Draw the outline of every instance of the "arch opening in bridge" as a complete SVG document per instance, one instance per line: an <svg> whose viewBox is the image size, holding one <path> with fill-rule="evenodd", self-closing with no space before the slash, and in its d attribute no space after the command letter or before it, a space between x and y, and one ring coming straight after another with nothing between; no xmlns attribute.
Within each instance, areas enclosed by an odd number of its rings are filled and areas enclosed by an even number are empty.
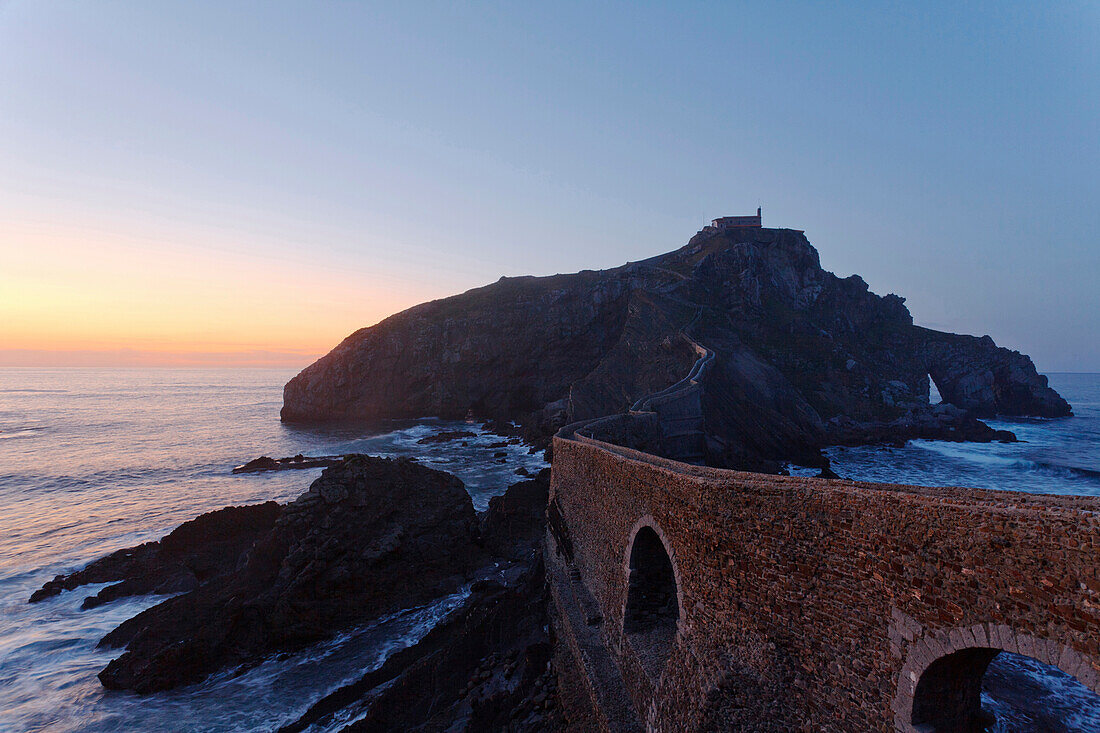
<svg viewBox="0 0 1100 733"><path fill-rule="evenodd" d="M635 534L630 548L627 584L627 597L623 618L623 630L650 677L658 676L666 663L676 635L679 617L679 600L676 574L672 560L661 537L652 526L642 525Z"/></svg>
<svg viewBox="0 0 1100 733"><path fill-rule="evenodd" d="M1033 657L990 647L968 647L946 654L929 664L918 679L913 696L911 719L912 729L923 733L982 733L986 731L1030 730L1092 731L1100 721L1100 696L1057 666ZM1031 646L1032 651L1040 652L1047 647Z"/></svg>
<svg viewBox="0 0 1100 733"><path fill-rule="evenodd" d="M991 717L983 714L981 702L982 679L988 666L1000 650L989 648L967 648L941 657L928 666L918 680L913 699L911 724L921 731L949 733L982 733L992 722Z"/></svg>

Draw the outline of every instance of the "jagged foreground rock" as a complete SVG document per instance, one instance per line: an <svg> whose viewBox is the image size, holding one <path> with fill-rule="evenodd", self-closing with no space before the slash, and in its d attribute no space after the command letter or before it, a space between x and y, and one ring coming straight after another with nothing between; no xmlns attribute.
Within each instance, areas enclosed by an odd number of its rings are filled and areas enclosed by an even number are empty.
<svg viewBox="0 0 1100 733"><path fill-rule="evenodd" d="M181 525L159 541L119 550L93 562L83 569L68 575L59 575L33 594L29 601L33 603L88 584L111 583L96 594L85 598L80 608L89 609L122 597L149 594L174 594L193 590L207 580L235 569L238 558L261 537L269 533L282 513L282 507L273 500L262 504L225 508L206 513Z"/></svg>
<svg viewBox="0 0 1100 733"><path fill-rule="evenodd" d="M317 701L297 721L281 729L280 733L339 728L338 720L356 720L342 730L351 733L406 733L412 731L504 731L524 732L570 730L562 718L553 659L555 648L549 630L547 591L541 545L549 486L549 470L545 469L534 479L512 485L503 496L493 498L481 522L482 541L497 560L490 576L474 583L466 601L415 645L392 654L382 666Z"/></svg>
<svg viewBox="0 0 1100 733"><path fill-rule="evenodd" d="M427 602L469 583L466 600L416 644L390 655L382 666L316 702L288 731L300 730L354 708L354 730L554 730L559 728L541 545L549 485L549 469L511 486L478 517L460 479L404 459L384 459L355 455L328 469L293 503L229 507L189 520L160 541L114 552L74 574L53 579L32 597L31 602L90 583L115 582L84 605L104 604L125 595L183 592L120 624L100 644L127 648L98 675L105 687L148 693L198 681L218 669L254 664L277 652L294 650L390 612Z"/></svg>
<svg viewBox="0 0 1100 733"><path fill-rule="evenodd" d="M122 623L101 641L101 646L127 648L98 675L105 687L147 693L197 681L220 668L255 662L271 652L297 649L331 636L335 631L453 592L489 561L471 501L458 477L421 466L410 460L353 456L326 470L298 499L282 507L277 520L224 572L209 578L192 591L167 600Z"/></svg>
<svg viewBox="0 0 1100 733"><path fill-rule="evenodd" d="M707 229L674 252L610 270L544 277L503 278L495 284L415 307L353 334L285 386L283 420L324 421L426 416L461 418L471 412L480 417L516 420L542 433L567 422L623 412L637 399L675 383L687 374L699 355L692 341L714 352L716 359L703 378L708 460L719 465L752 466L761 459L812 460L823 445L920 436L970 440L1002 439L974 419L996 415L1069 416L1070 408L1024 354L997 347L991 339L943 333L915 326L902 298L872 294L858 275L842 279L820 268L818 254L801 232L783 229ZM959 410L934 412L927 401L930 374L944 399Z"/></svg>

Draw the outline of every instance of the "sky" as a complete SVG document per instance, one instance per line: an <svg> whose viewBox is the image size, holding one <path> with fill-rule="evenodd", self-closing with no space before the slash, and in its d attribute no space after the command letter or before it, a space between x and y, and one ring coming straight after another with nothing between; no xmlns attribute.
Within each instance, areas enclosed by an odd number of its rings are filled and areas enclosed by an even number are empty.
<svg viewBox="0 0 1100 733"><path fill-rule="evenodd" d="M1100 4L1093 2L1008 3L673 3L41 2L0 0L0 366L195 365L304 367L353 331L407 307L511 276L607 268L680 247L710 218L763 210L765 225L804 229L826 268L843 277L858 272L876 293L900 293L921 326L980 335L1032 355L1041 371L1100 371Z"/></svg>

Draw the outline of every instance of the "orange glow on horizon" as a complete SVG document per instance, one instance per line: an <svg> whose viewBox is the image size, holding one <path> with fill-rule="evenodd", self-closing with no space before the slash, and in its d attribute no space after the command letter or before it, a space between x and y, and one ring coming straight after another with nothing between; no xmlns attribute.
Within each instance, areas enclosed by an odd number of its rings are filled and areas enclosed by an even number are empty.
<svg viewBox="0 0 1100 733"><path fill-rule="evenodd" d="M258 257L214 245L202 247L111 233L20 227L0 221L0 366L58 366L197 365L305 367L355 330L433 296L422 283L411 283L388 271L359 272L353 267L311 262L308 251L279 257Z"/></svg>

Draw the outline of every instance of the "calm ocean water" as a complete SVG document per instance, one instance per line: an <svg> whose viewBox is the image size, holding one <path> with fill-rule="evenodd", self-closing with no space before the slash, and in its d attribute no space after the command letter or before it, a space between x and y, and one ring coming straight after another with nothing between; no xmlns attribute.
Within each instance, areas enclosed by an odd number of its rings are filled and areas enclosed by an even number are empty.
<svg viewBox="0 0 1100 733"><path fill-rule="evenodd" d="M239 676L219 674L196 686L143 698L103 690L94 676L116 652L96 651L94 643L119 623L160 599L131 599L80 612L79 603L99 586L84 588L31 606L25 601L40 584L115 549L158 538L197 514L227 505L291 499L306 489L319 470L232 476L231 467L257 456L336 453L413 454L464 479L478 509L516 480L515 467L541 468L541 458L511 447L507 464L498 464L489 434L462 444L417 445L417 439L454 424L432 421L389 423L370 430L307 430L278 423L282 386L294 373L276 370L69 369L61 370L0 369L0 676L0 731L244 731L269 729L293 719L315 699L381 661L394 649L413 642L461 601L463 593L399 613L284 660L267 662ZM996 422L1028 442L1010 445L962 445L918 441L900 449L862 448L832 451L834 469L843 476L867 480L976 486L1038 492L1100 495L1100 375L1056 375L1050 381L1073 404L1077 417L1061 420ZM1087 707L1074 685L1047 670L1024 668L1049 690L1048 706L1063 706L1076 722L1065 730L1100 731L1100 712Z"/></svg>

